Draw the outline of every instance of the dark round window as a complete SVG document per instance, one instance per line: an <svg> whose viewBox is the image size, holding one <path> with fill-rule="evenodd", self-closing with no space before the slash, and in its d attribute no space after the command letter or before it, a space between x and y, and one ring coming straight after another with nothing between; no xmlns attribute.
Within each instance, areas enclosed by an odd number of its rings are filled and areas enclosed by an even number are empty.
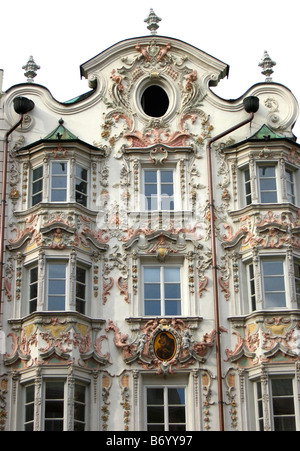
<svg viewBox="0 0 300 451"><path fill-rule="evenodd" d="M161 117L167 112L169 105L169 99L167 94L162 87L156 85L152 85L145 89L142 95L141 102L142 108L146 115L153 117Z"/></svg>

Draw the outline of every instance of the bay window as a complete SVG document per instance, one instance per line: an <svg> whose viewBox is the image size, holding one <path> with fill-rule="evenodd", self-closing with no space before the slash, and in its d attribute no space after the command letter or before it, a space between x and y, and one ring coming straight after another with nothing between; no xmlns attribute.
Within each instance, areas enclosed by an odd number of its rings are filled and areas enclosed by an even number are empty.
<svg viewBox="0 0 300 451"><path fill-rule="evenodd" d="M78 381L75 381L73 389L74 396L70 397L71 393L67 393L69 388L66 380L49 379L42 382L42 398L36 407L35 402L35 384L30 384L25 387L25 401L24 424L24 431L34 431L34 425L37 421L39 430L46 431L57 432L66 430L70 430L70 424L72 431L85 431L87 415L86 407L87 389L86 385ZM35 418L36 412L36 408L41 409L41 411L37 418ZM71 404L72 409L68 408ZM72 418L68 418L71 414Z"/></svg>
<svg viewBox="0 0 300 451"><path fill-rule="evenodd" d="M33 168L31 174L31 182L29 206L33 206L43 201L46 202L48 201L52 203L69 202L75 202L86 207L88 206L88 196L89 172L87 168L80 164L75 164L74 166L68 161L58 161L57 160L49 162L49 192L44 192L44 187L46 183L44 184L45 175L46 171L43 165Z"/></svg>
<svg viewBox="0 0 300 451"><path fill-rule="evenodd" d="M258 163L250 168L249 166L241 168L241 181L242 195L240 199L241 205L244 206L250 205L253 203L259 203L263 204L288 202L296 205L297 201L297 186L295 174L295 169L285 164L281 169L276 162L271 163ZM258 183L253 183L255 179Z"/></svg>
<svg viewBox="0 0 300 451"><path fill-rule="evenodd" d="M288 272L288 260L282 256L260 256L258 261L255 265L251 260L245 265L247 280L247 291L248 307L245 313L261 309L292 308L299 308L300 302L300 259L294 258L291 263L293 264L293 271Z"/></svg>
<svg viewBox="0 0 300 451"><path fill-rule="evenodd" d="M264 431L267 426L273 431L297 431L296 423L295 406L294 379L287 377L271 377L264 386L260 381L256 383L256 417L257 429L260 431ZM268 420L266 423L266 413L270 419L270 426Z"/></svg>
<svg viewBox="0 0 300 451"><path fill-rule="evenodd" d="M83 266L83 263L75 265L75 276L73 281L70 277L70 262L67 260L53 260L49 259L46 263L45 267L46 281L39 281L39 270L38 265L30 266L27 271L28 297L28 310L23 313L32 313L40 309L47 311L57 311L74 310L83 314L87 314L87 304L89 273L88 266ZM38 300L40 296L41 306L38 306ZM70 293L75 293L72 300Z"/></svg>

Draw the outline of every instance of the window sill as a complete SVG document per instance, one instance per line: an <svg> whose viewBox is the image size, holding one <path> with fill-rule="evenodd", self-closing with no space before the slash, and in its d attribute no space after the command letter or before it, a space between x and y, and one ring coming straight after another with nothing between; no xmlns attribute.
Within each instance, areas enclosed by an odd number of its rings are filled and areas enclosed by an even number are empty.
<svg viewBox="0 0 300 451"><path fill-rule="evenodd" d="M290 309L286 307L280 307L282 308L267 309L263 309L254 311L248 314L228 317L228 321L233 323L238 322L246 322L255 319L259 317L267 318L268 317L272 319L274 318L274 314L278 313L282 316L289 316L287 317L295 316L299 321L300 317L300 309Z"/></svg>
<svg viewBox="0 0 300 451"><path fill-rule="evenodd" d="M157 320L155 319L171 321L174 319L178 319L184 322L189 324L191 329L197 329L202 321L203 321L203 317L197 316L178 316L174 317L170 316L141 316L137 317L129 317L125 318L125 321L131 326L132 330L138 330L144 326L147 322Z"/></svg>

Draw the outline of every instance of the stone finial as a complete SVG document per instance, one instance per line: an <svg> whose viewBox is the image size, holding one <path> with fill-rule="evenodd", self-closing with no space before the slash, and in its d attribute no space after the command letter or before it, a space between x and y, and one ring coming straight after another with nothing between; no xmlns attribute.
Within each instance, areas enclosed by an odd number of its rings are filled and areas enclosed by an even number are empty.
<svg viewBox="0 0 300 451"><path fill-rule="evenodd" d="M276 65L276 62L272 61L267 51L266 52L265 50L264 55L259 65L263 69L262 74L266 76L265 82L270 82L272 81L272 77L271 76L274 72L272 68Z"/></svg>
<svg viewBox="0 0 300 451"><path fill-rule="evenodd" d="M158 21L159 23L162 19L159 18L154 12L152 8L150 10L149 16L143 21L147 23L148 23L148 27L147 27L150 31L152 35L156 35L157 33L157 29L159 28Z"/></svg>
<svg viewBox="0 0 300 451"><path fill-rule="evenodd" d="M33 83L35 78L37 74L36 71L40 69L40 66L37 65L34 60L32 56L31 55L27 63L27 64L22 67L25 71L24 75L27 77L27 82L29 83Z"/></svg>

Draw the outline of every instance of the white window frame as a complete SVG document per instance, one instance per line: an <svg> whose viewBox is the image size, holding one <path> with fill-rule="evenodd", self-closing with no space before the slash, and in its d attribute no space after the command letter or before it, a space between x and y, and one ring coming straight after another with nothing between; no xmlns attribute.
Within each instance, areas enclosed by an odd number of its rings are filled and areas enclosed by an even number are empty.
<svg viewBox="0 0 300 451"><path fill-rule="evenodd" d="M80 313L87 315L88 304L87 299L88 301L88 291L89 287L88 283L89 279L89 269L84 265L77 262L76 267L75 288L75 310ZM84 283L83 283L77 279L78 269L80 269L84 271L85 275L85 279ZM79 298L79 296L77 296L77 288L78 284L85 287L84 288L84 298ZM80 312L77 308L77 300L79 300L84 306L84 313Z"/></svg>
<svg viewBox="0 0 300 451"><path fill-rule="evenodd" d="M88 382L76 377L74 384L74 397L72 398L73 404L73 426L72 431L75 431L75 424L77 423L84 424L85 431L88 431L89 423L89 413L88 409L89 399L89 386ZM48 383L59 383L63 384L63 398L58 400L63 402L63 417L59 419L62 423L63 431L67 431L70 424L68 398L68 378L64 375L59 375L56 377L44 377L41 386L41 395L42 397L40 407L41 405L40 426L42 431L45 431L46 411L46 387ZM22 387L23 389L23 410L22 420L23 424L22 429L25 430L26 421L26 391L28 387L32 386L34 391L34 397L30 404L33 406L33 417L30 421L34 429L36 420L35 415L36 414L35 407L36 400L35 399L35 381L27 381ZM75 411L76 403L84 404L84 421L81 421L75 418ZM77 384L85 388L85 398L84 403L76 401L76 388ZM49 420L56 420L53 418L49 418Z"/></svg>
<svg viewBox="0 0 300 451"><path fill-rule="evenodd" d="M251 180L250 167L248 166L242 169L243 176L243 181L244 193L245 205L247 206L252 204L252 195L253 195L252 191ZM250 178L246 178L246 173L248 173L249 177ZM247 191L247 187L249 187L248 193ZM249 199L249 203L248 201Z"/></svg>
<svg viewBox="0 0 300 451"><path fill-rule="evenodd" d="M185 428L183 432L188 430L188 420L187 397L187 386L182 384L176 385L163 384L159 385L152 385L148 384L144 386L144 415L145 423L144 427L146 431L148 430L147 425L148 427L148 421L147 414L148 406L147 399L148 389L163 389L163 397L164 405L163 403L164 417L164 431L170 431L169 414L168 410L169 406L168 401L168 389L180 389L184 390L184 396L185 418L185 423L180 424L184 424Z"/></svg>
<svg viewBox="0 0 300 451"><path fill-rule="evenodd" d="M295 295L297 306L300 310L300 259L296 257L295 256L293 260L294 270L294 279ZM296 271L296 266L298 267L298 271Z"/></svg>
<svg viewBox="0 0 300 451"><path fill-rule="evenodd" d="M147 317L158 316L162 317L167 316L171 317L176 316L184 316L183 293L183 267L181 263L165 264L154 264L148 263L150 264L143 263L141 268L142 270L142 301L143 303L142 308L143 316ZM181 313L176 315L173 314L169 315L165 315L165 288L164 290L165 285L164 268L175 268L179 269L180 277L180 307ZM144 272L146 268L151 268L160 269L160 292L161 296L160 303L160 315L153 314L145 314L145 297L144 293L145 287L145 281Z"/></svg>
<svg viewBox="0 0 300 451"><path fill-rule="evenodd" d="M264 204L274 203L274 204L279 202L278 189L278 176L277 172L278 170L277 165L274 161L269 163L261 163L257 164L257 175L258 185L259 203ZM269 190L266 189L262 190L261 188L261 184L262 180L275 180L275 189ZM268 193L266 192L272 193L276 193L276 201L267 202L263 202L262 197L262 193ZM260 174L260 170L263 168L273 168L274 170L274 176L270 177L264 176L263 178Z"/></svg>
<svg viewBox="0 0 300 451"><path fill-rule="evenodd" d="M288 395L285 397L293 398L294 403L294 414L290 415L295 419L295 431L299 430L299 415L297 411L298 401L296 382L295 374L271 374L268 378L267 382L265 384L260 380L256 380L255 383L254 395L255 399L255 418L256 430L259 431L264 430L265 420L265 409L267 408L271 431L275 431L274 413L273 406L273 400L276 396L273 396L273 392L272 381L276 379L279 380L288 379L286 380L291 380L293 392L292 395ZM261 398L258 398L258 384L262 385L261 386ZM258 407L258 402L262 403L261 404L261 413ZM267 398L263 398L265 397L264 388L267 392ZM261 428L260 423L263 423Z"/></svg>
<svg viewBox="0 0 300 451"><path fill-rule="evenodd" d="M49 197L49 201L52 203L65 203L69 201L70 195L69 182L70 184L70 164L69 160L51 160L50 163L50 178ZM60 189L58 188L53 188L53 185L54 177L57 178L62 177L61 175L57 175L53 174L53 165L55 164L66 164L66 175L64 176L66 179L66 188L62 188L64 189L62 190L66 192L65 200L53 200L53 195L52 197L53 192L60 191Z"/></svg>
<svg viewBox="0 0 300 451"><path fill-rule="evenodd" d="M39 296L39 271L38 262L34 262L36 263L32 265L28 268L28 307L29 313L33 313L33 312L37 311L38 300ZM36 289L37 293L36 300L35 299L36 305L36 309L31 311L31 303L35 301L32 300L36 298L34 298L31 297L31 287L34 285L36 285ZM37 280L33 282L32 282L31 278L32 272L33 270L37 270Z"/></svg>
<svg viewBox="0 0 300 451"><path fill-rule="evenodd" d="M286 259L282 257L270 257L264 256L260 262L260 266L262 281L262 287L263 303L264 309L275 309L286 308L288 299L286 294L286 290L288 285L286 275ZM284 293L285 305L273 305L267 306L266 295L268 293ZM279 278L280 276L283 280L283 286L284 284L283 290L265 290L265 283L266 279L272 279L274 280ZM269 263L278 263L279 261L282 265L282 274L265 274L264 269L264 265L267 265Z"/></svg>
<svg viewBox="0 0 300 451"><path fill-rule="evenodd" d="M176 194L176 167L172 166L168 166L161 168L142 166L142 185L140 201L141 210L145 212L159 212L157 211L166 212L173 212L178 210L178 204L177 200L178 196ZM173 208L163 209L161 207L160 209L163 195L162 190L161 173L164 172L172 172L173 177L172 184L173 188L173 192L172 201L174 206ZM145 191L146 182L145 179L145 172L156 172L157 174L156 184L157 190L157 208L153 208L148 209L146 203L147 205L147 199Z"/></svg>
<svg viewBox="0 0 300 451"><path fill-rule="evenodd" d="M247 288L242 289L243 296L244 300L242 310L247 310L243 313L247 314L261 310L283 310L295 308L294 302L292 299L291 290L296 290L296 281L290 281L289 276L287 256L284 254L263 254L258 256L258 262L254 263L252 259L248 259L243 262L243 268L242 277L246 277L247 283ZM284 286L284 290L274 290L270 291L270 295L273 292L284 293L285 305L267 305L266 301L265 282L265 277L270 278L278 279L278 275L283 278ZM264 264L268 265L268 262L281 262L283 273L271 275L264 274ZM252 286L251 283L250 266L253 265L253 275ZM252 301L255 297L255 310L253 310L253 303ZM294 265L297 260L297 258L294 258ZM294 283L295 288L292 287L291 283ZM252 294L252 288L254 288L254 292Z"/></svg>
<svg viewBox="0 0 300 451"><path fill-rule="evenodd" d="M88 166L80 161L76 161L74 165L68 160L50 160L49 165L50 177L48 198L50 203L59 204L73 202L86 208L89 208L89 201L90 171ZM60 190L59 188L53 188L53 182L55 177L64 177L61 175L57 175L53 174L53 164L66 164L66 175L63 176L66 178L66 188L62 188L66 193L65 200L53 200L53 193ZM86 206L81 202L77 202L76 197L79 192L76 188L76 184L78 180L82 180L86 185L86 194L82 193L85 199ZM84 169L87 173L86 180L80 179L77 175L77 168Z"/></svg>
<svg viewBox="0 0 300 451"><path fill-rule="evenodd" d="M279 160L273 160L271 161L257 161L252 165L248 164L239 167L239 174L238 181L241 192L239 196L239 205L243 208L257 203L263 205L283 203L290 203L297 206L298 196L298 191L297 174L298 168L286 163L280 164ZM265 167L274 168L274 177L271 178L275 180L276 189L269 191L272 192L276 192L276 201L268 202L262 202L262 198L260 169ZM287 173L291 174L291 181L288 180ZM249 178L245 177L248 171Z"/></svg>
<svg viewBox="0 0 300 451"><path fill-rule="evenodd" d="M69 298L69 289L67 281L70 280L69 275L69 260L57 260L53 259L47 261L47 273L46 296L45 300L46 304L46 311L64 311L69 310L70 299ZM50 297L54 297L54 293L49 293L50 287L50 281L58 281L65 280L64 289L65 289L64 296L64 309L50 309L49 306L50 302ZM65 270L65 278L50 278L50 269L51 265L58 265L63 266L64 264ZM57 293L57 296L62 297L62 293Z"/></svg>
<svg viewBox="0 0 300 451"><path fill-rule="evenodd" d="M43 201L44 189L44 165L42 164L38 165L37 165L31 169L31 182L30 201L30 207L34 206ZM38 169L42 169L42 176L36 180L33 180L33 178L34 172L38 170ZM33 193L33 188L36 183L39 183L37 182L41 182L41 190L35 193ZM41 195L41 200L37 202L33 203L33 198L38 195Z"/></svg>
<svg viewBox="0 0 300 451"><path fill-rule="evenodd" d="M57 258L53 256L45 256L44 280L40 281L40 274L39 261L37 260L32 261L25 265L25 273L24 271L26 288L26 296L24 296L24 304L22 301L22 314L25 315L41 311L46 312L57 311L61 312L68 311L72 311L77 312L86 316L90 315L92 306L89 300L89 295L91 287L91 282L90 280L91 274L90 270L91 264L78 258L75 265L75 272L74 281L70 276L70 258L67 254L65 257ZM49 310L49 290L50 286L49 279L49 272L51 264L65 265L65 285L64 306L64 310ZM85 312L83 313L76 309L77 293L76 294L77 282L77 273L78 267L85 271L85 281L84 285L85 289L85 298L80 300L85 303ZM36 268L38 269L37 280L37 305L37 309L31 312L30 311L30 305L31 299L30 295L31 281L31 271ZM39 303L40 298L44 304L40 305Z"/></svg>
<svg viewBox="0 0 300 451"><path fill-rule="evenodd" d="M297 201L296 192L296 183L295 170L287 166L285 166L285 184L287 202L291 203L295 205L296 205ZM291 178L289 181L287 178L287 173L291 174ZM289 191L289 187L291 188Z"/></svg>
<svg viewBox="0 0 300 451"><path fill-rule="evenodd" d="M88 207L89 201L89 169L79 162L76 162L74 170L75 170L74 179L74 189L75 195L74 193L75 198L75 202L86 207ZM81 180L82 182L86 184L86 194L82 192L77 190L76 187L77 180ZM87 175L86 180L82 179L77 176L77 168L84 169L87 173ZM77 193L81 193L82 197L83 195L85 199L85 205L81 202L76 201Z"/></svg>

